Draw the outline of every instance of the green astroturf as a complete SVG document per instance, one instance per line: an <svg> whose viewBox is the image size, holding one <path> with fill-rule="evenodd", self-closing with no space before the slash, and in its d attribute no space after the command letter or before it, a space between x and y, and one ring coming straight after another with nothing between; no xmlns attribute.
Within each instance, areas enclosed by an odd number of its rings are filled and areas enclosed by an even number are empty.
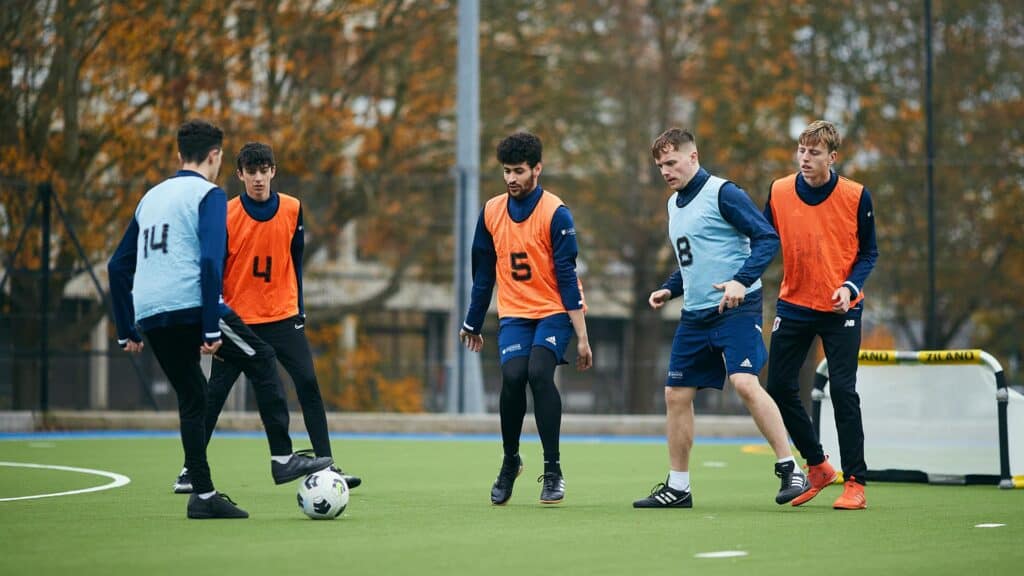
<svg viewBox="0 0 1024 576"><path fill-rule="evenodd" d="M555 575L750 574L755 576L813 574L951 574L973 576L1024 574L1024 490L1007 491L988 486L969 487L874 483L867 488L868 511L832 511L831 504L842 488L834 485L801 509L774 504L778 482L772 473L773 458L763 450L745 451L741 445L697 444L691 460L694 510L633 510L630 504L666 476L667 462L663 444L565 443L561 451L568 490L563 505L539 505L540 445L535 442L524 443L522 452L526 468L507 507L490 506L489 491L501 460L498 441L333 440L337 460L348 472L364 477L364 485L354 490L347 511L336 521L310 521L302 515L295 502L296 483L276 487L271 481L266 443L259 438L215 438L209 450L215 484L252 515L249 520L191 521L185 518L186 496L172 494L170 487L181 465L181 444L173 438L0 440L0 460L89 468L119 473L132 478L127 486L93 493L0 503L0 575L210 574L287 575L322 571L363 576L383 574L436 575ZM108 478L77 473L0 466L0 498L77 489L109 483ZM724 559L697 558L699 552L744 551L747 556ZM980 523L1003 523L1001 528L975 528Z"/></svg>

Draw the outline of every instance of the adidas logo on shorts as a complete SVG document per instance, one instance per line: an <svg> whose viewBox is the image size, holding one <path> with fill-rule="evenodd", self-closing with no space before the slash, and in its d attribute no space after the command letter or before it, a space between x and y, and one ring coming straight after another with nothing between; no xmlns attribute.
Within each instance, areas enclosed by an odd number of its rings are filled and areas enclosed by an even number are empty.
<svg viewBox="0 0 1024 576"><path fill-rule="evenodd" d="M545 341L549 343L553 346L557 346L556 336L551 336L546 338L545 337Z"/></svg>
<svg viewBox="0 0 1024 576"><path fill-rule="evenodd" d="M749 359L750 358L746 358L743 362L740 363L740 367L747 368L752 368L752 364Z"/></svg>

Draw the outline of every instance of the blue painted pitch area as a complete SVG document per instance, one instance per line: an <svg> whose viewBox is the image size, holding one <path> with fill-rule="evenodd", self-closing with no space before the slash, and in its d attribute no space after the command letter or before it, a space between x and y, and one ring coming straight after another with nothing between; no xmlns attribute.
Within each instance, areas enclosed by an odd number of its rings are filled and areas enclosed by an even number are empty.
<svg viewBox="0 0 1024 576"><path fill-rule="evenodd" d="M20 433L0 433L0 440L37 440L156 438L179 438L179 433L175 431L118 430L98 430L96 431L67 431ZM487 442L500 441L500 435L496 434L397 433L331 433L331 439L404 440L427 441L450 441ZM560 440L565 443L661 444L665 442L664 437L654 436L568 435L563 435ZM728 438L696 437L695 444L740 445L765 443L764 439L759 437L742 437ZM215 433L216 437L233 438L265 438L263 431L255 432L224 431ZM526 442L539 442L538 435L524 435L522 440Z"/></svg>

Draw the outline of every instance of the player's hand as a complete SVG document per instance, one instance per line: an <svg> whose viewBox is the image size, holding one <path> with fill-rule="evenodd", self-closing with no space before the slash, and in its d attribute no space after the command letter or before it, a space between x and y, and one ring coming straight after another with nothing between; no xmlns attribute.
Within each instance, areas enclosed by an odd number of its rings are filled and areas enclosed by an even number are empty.
<svg viewBox="0 0 1024 576"><path fill-rule="evenodd" d="M852 293L849 287L844 285L838 288L832 295L832 311L839 314L845 314L850 308L850 302L852 297Z"/></svg>
<svg viewBox="0 0 1024 576"><path fill-rule="evenodd" d="M141 340L137 342L129 339L126 344L122 348L123 350L130 353L140 353L144 348L144 344Z"/></svg>
<svg viewBox="0 0 1024 576"><path fill-rule="evenodd" d="M588 341L577 342L577 349L576 368L580 371L584 371L592 367L593 361L592 351Z"/></svg>
<svg viewBox="0 0 1024 576"><path fill-rule="evenodd" d="M663 288L651 292L648 302L652 309L658 309L661 307L671 299L671 291Z"/></svg>
<svg viewBox="0 0 1024 576"><path fill-rule="evenodd" d="M466 348L473 352L478 352L482 349L483 343L483 338L481 334L473 334L468 332L464 329L460 329L459 337L461 341Z"/></svg>
<svg viewBox="0 0 1024 576"><path fill-rule="evenodd" d="M734 308L740 305L744 302L746 291L746 287L741 283L735 280L731 280L721 283L713 284L713 288L724 292L723 296L719 304L718 309L720 314L727 308Z"/></svg>
<svg viewBox="0 0 1024 576"><path fill-rule="evenodd" d="M221 347L222 341L219 339L210 343L203 343L200 350L202 354L210 355L214 355L219 349Z"/></svg>

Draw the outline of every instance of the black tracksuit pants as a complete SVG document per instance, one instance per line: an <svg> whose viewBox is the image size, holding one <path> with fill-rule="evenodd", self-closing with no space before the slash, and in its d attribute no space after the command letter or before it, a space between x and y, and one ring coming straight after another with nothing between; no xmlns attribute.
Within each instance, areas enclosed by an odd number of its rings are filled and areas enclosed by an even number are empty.
<svg viewBox="0 0 1024 576"><path fill-rule="evenodd" d="M200 364L200 348L203 342L201 324L195 323L154 328L146 332L146 336L161 367L175 390L178 402L181 438L185 455L184 465L190 472L194 489L198 493L211 492L214 488L206 453L206 446L213 428L208 419L209 386ZM272 455L286 455L293 451L288 433L289 415L272 348L260 339L232 312L221 318L222 344L215 355L240 366L254 384L262 418Z"/></svg>
<svg viewBox="0 0 1024 576"><path fill-rule="evenodd" d="M274 322L248 325L252 332L271 349L294 382L297 397L302 410L304 423L317 457L332 457L325 410L314 368L313 360L305 333L304 321L300 316ZM226 356L223 361L214 360L210 376L206 418L207 438L211 435L229 393L238 377L244 370L241 364ZM257 388L257 401L262 418L264 413L260 392Z"/></svg>
<svg viewBox="0 0 1024 576"><path fill-rule="evenodd" d="M190 472L194 489L199 493L212 492L214 488L206 454L205 414L207 397L207 381L200 365L200 348L202 344L202 326L197 323L155 328L144 333L159 364L175 390L178 404L180 431L186 466Z"/></svg>
<svg viewBox="0 0 1024 576"><path fill-rule="evenodd" d="M781 318L773 329L770 346L767 389L779 408L788 432L798 450L809 465L820 464L825 458L824 452L808 415L800 399L798 375L815 336L821 336L829 371L829 394L833 404L844 478L854 477L860 483L865 484L864 437L859 396L856 391L856 378L861 337L861 319L857 313L844 315L824 313L809 321Z"/></svg>

